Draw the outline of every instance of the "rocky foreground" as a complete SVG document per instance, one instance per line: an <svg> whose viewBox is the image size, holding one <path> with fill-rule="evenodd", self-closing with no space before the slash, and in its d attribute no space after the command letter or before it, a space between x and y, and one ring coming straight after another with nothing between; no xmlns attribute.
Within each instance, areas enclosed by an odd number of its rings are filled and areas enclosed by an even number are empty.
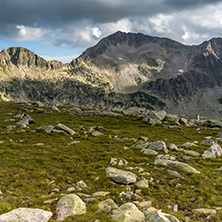
<svg viewBox="0 0 222 222"><path fill-rule="evenodd" d="M158 222L221 221L222 213L221 187L222 181L220 174L222 167L222 149L220 145L222 141L222 122L203 118L199 116L195 119L188 116L180 116L168 114L164 111L153 111L137 108L130 108L122 111L110 110L86 109L81 107L67 106L58 107L54 105L50 106L38 102L34 104L24 104L4 103L0 104L1 119L0 156L1 160L0 181L0 222L13 221L33 222L60 221L90 221L143 222L147 221Z"/></svg>

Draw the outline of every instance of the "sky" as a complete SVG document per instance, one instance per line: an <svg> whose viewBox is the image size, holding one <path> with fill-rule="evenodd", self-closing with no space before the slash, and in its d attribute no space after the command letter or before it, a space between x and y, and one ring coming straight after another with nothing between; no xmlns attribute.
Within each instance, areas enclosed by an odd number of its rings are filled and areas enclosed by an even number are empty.
<svg viewBox="0 0 222 222"><path fill-rule="evenodd" d="M222 37L222 0L0 0L0 51L11 46L21 47L25 47L48 60L56 59L66 63L79 56L85 49L94 45L102 38L107 36L117 31L138 33L142 33L153 36L166 37L188 45L199 44L214 37Z"/></svg>

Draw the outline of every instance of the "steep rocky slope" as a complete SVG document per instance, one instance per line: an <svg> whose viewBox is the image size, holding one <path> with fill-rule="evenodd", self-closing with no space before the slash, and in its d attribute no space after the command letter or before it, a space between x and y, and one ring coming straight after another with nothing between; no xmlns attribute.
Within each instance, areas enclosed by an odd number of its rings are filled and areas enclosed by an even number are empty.
<svg viewBox="0 0 222 222"><path fill-rule="evenodd" d="M81 105L96 106L109 108L118 107L138 106L153 109L165 109L169 112L181 114L186 114L195 115L198 113L203 116L220 118L222 110L222 82L221 78L222 70L222 39L218 38L212 39L196 46L187 46L172 40L165 38L161 38L138 34L118 32L103 39L95 46L88 49L78 58L73 60L70 64L66 64L56 61L46 61L29 50L22 48L11 48L4 50L0 53L0 90L2 100L27 101L34 101L70 103Z"/></svg>

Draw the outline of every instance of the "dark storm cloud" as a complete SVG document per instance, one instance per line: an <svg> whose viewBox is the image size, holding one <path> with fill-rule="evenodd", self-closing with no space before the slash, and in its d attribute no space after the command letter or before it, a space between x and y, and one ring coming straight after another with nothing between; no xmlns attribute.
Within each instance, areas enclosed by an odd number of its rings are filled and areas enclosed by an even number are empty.
<svg viewBox="0 0 222 222"><path fill-rule="evenodd" d="M189 44L197 43L210 37L222 35L222 22L221 20L222 6L221 0L0 0L0 38L9 40L24 41L29 41L40 40L47 44L68 47L73 47L83 49L96 43L99 39L119 30L127 32L142 32L149 35L164 36Z"/></svg>
<svg viewBox="0 0 222 222"><path fill-rule="evenodd" d="M128 17L151 16L157 13L164 13L171 12L174 10L181 10L188 7L196 7L204 4L208 4L210 0L154 0L113 0L114 1L108 0L0 0L0 24L1 28L10 28L11 25L42 26L59 27L64 24L75 22L81 20L90 20L96 23L114 22L120 19ZM210 1L211 4L220 1L218 0Z"/></svg>

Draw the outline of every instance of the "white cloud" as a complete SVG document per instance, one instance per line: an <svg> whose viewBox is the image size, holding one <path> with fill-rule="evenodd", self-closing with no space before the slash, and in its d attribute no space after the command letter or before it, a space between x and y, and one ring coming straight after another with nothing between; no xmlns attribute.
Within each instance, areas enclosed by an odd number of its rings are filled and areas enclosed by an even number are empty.
<svg viewBox="0 0 222 222"><path fill-rule="evenodd" d="M97 37L95 38L100 38L102 34L101 30L97 27L93 28L92 27L92 32L93 36Z"/></svg>
<svg viewBox="0 0 222 222"><path fill-rule="evenodd" d="M111 23L107 23L100 25L103 35L104 36L111 34L118 31L127 32L132 32L133 28L133 23L128 19L122 19L116 22Z"/></svg>
<svg viewBox="0 0 222 222"><path fill-rule="evenodd" d="M16 38L16 41L35 41L40 40L43 36L45 32L43 29L39 28L28 27L23 25L17 25L16 27L18 31Z"/></svg>

